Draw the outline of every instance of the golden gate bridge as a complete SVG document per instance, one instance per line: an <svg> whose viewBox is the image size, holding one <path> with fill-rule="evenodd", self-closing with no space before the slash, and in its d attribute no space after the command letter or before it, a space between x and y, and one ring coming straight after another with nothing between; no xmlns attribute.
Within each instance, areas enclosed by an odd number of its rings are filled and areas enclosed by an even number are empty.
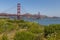
<svg viewBox="0 0 60 40"><path fill-rule="evenodd" d="M29 17L40 18L40 15L36 16L36 15L21 15L21 4L19 3L17 3L17 14L0 14L0 16L7 16L5 17L12 16L17 16L17 19L20 19L21 17L22 16Z"/></svg>

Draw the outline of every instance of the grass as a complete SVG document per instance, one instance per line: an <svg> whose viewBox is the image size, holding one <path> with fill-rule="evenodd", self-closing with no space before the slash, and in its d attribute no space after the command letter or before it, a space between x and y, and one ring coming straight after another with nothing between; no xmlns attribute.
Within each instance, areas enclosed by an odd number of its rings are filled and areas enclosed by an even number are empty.
<svg viewBox="0 0 60 40"><path fill-rule="evenodd" d="M26 21L22 20L16 20L4 19L0 19L0 40L60 40L60 24L54 24L46 26L40 25L36 23Z"/></svg>

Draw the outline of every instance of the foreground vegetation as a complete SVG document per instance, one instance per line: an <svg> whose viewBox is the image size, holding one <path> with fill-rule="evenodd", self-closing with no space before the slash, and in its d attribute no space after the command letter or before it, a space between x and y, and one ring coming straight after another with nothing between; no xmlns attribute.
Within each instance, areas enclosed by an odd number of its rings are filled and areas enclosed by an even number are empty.
<svg viewBox="0 0 60 40"><path fill-rule="evenodd" d="M0 19L0 40L60 40L60 24L53 24L46 26L41 25L36 23L30 22L27 21L27 22L23 20L14 20L4 19Z"/></svg>

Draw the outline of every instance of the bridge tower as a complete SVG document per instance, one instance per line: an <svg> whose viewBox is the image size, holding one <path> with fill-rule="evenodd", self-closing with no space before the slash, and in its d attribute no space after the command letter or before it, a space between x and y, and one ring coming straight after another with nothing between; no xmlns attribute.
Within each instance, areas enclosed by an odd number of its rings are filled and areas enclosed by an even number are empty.
<svg viewBox="0 0 60 40"><path fill-rule="evenodd" d="M21 8L20 10L21 7L19 2L17 5L17 18L19 21L20 17L20 12Z"/></svg>
<svg viewBox="0 0 60 40"><path fill-rule="evenodd" d="M38 16L40 19L41 14L40 16L40 12L38 12Z"/></svg>

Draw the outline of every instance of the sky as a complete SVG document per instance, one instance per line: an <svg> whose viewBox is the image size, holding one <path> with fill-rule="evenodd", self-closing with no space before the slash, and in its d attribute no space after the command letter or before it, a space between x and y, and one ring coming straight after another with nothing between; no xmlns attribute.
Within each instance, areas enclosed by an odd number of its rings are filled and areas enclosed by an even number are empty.
<svg viewBox="0 0 60 40"><path fill-rule="evenodd" d="M0 0L0 13L5 12L3 13L7 13L16 14L17 12L17 3L21 3L21 14L28 13L34 14L38 14L39 11L41 15L53 16L57 16L60 17L60 0Z"/></svg>

